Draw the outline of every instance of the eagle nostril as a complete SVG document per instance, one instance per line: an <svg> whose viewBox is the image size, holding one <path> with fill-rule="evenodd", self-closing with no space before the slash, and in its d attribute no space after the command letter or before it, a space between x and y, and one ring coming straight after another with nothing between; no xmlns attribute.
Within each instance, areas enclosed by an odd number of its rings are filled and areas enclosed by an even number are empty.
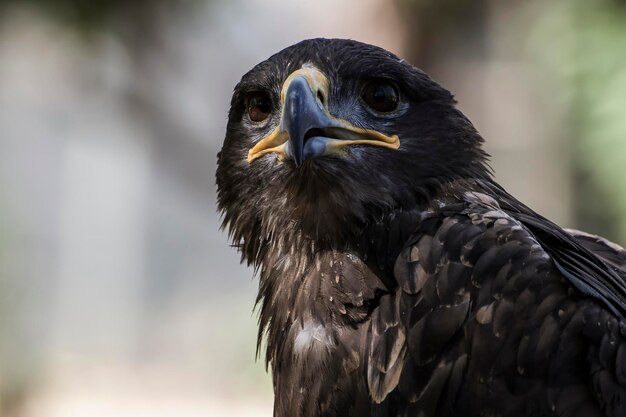
<svg viewBox="0 0 626 417"><path fill-rule="evenodd" d="M325 101L325 99L324 95L321 90L318 90L317 93L317 97L321 104L324 105Z"/></svg>

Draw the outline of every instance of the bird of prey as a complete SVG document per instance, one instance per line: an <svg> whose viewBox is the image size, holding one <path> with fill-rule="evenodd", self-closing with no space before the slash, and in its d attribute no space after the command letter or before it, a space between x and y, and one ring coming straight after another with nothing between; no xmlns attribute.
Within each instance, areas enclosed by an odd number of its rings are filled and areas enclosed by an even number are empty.
<svg viewBox="0 0 626 417"><path fill-rule="evenodd" d="M626 417L626 251L603 238L556 226L507 193L492 177L480 134L456 107L453 96L424 73L386 50L351 40L313 39L290 46L257 65L240 80L233 93L224 144L217 161L218 204L231 240L259 276L259 346L266 340L266 361L273 375L275 417L342 416L579 416Z"/></svg>

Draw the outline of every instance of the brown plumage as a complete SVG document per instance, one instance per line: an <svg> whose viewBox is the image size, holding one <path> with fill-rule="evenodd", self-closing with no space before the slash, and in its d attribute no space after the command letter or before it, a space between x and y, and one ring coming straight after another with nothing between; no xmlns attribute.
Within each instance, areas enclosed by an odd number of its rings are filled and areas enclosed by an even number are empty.
<svg viewBox="0 0 626 417"><path fill-rule="evenodd" d="M225 227L246 261L258 270L260 316L259 347L267 339L266 360L271 367L275 392L274 416L626 416L626 251L609 241L581 232L561 229L509 195L492 178L479 134L455 106L451 95L423 73L384 50L352 41L316 39L299 43L269 58L244 76L233 94L227 132L217 171L218 197Z"/></svg>

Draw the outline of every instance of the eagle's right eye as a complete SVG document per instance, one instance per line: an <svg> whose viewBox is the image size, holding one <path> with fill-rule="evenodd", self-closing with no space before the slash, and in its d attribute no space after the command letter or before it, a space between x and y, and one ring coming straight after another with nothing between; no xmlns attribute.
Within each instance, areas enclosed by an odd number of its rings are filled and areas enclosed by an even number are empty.
<svg viewBox="0 0 626 417"><path fill-rule="evenodd" d="M260 122L266 120L269 116L272 109L272 102L270 97L267 93L256 91L248 94L247 99L247 109L248 115L251 121L256 122Z"/></svg>

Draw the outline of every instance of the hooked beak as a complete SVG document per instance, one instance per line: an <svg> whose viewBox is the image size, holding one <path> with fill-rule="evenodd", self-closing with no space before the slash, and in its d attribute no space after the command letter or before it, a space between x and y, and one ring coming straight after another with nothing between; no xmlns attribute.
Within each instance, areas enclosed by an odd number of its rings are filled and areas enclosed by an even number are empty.
<svg viewBox="0 0 626 417"><path fill-rule="evenodd" d="M348 145L368 145L379 146L391 149L398 149L400 145L399 137L395 135L389 136L374 130L359 128L345 120L333 117L325 106L329 96L329 81L318 69L311 66L305 66L290 75L284 83L281 93L282 116L280 125L268 135L260 140L248 153L248 163L268 153L277 153L280 160L292 159L298 167L304 160L324 155L341 154Z"/></svg>

